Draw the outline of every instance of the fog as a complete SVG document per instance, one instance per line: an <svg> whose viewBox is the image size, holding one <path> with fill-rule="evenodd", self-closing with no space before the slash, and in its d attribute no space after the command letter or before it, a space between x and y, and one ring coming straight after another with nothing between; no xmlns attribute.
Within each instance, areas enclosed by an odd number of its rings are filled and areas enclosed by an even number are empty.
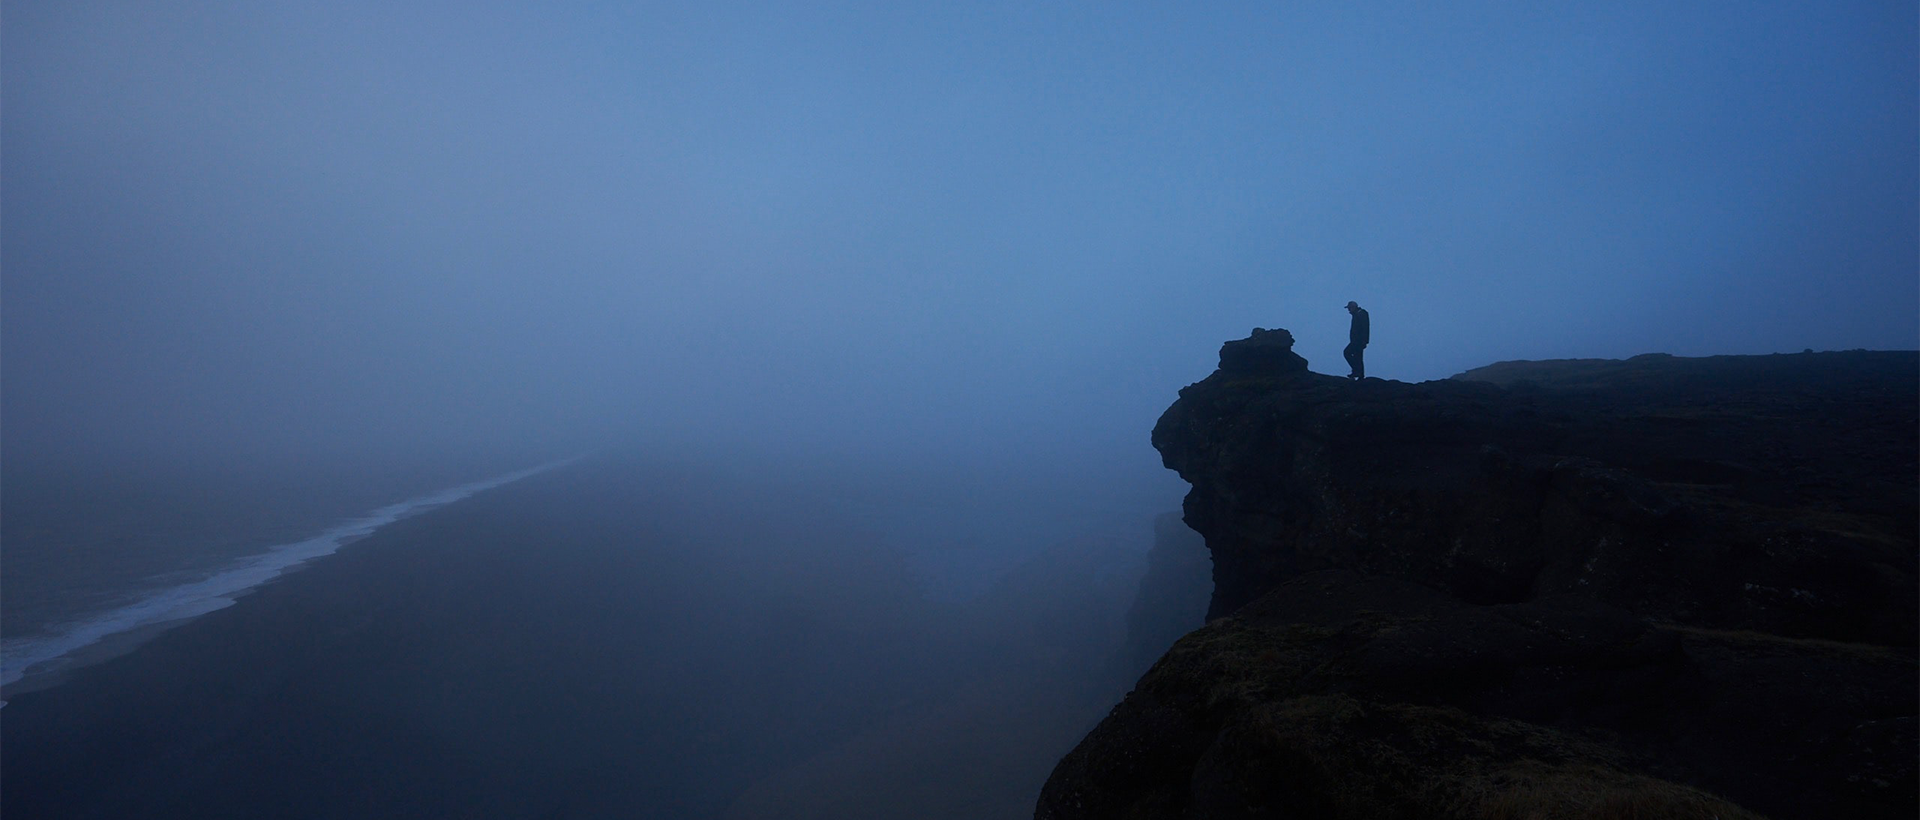
<svg viewBox="0 0 1920 820"><path fill-rule="evenodd" d="M1027 482L943 476L939 467L872 480L872 476L598 457L572 463L395 524L111 663L86 668L50 689L6 694L2 807L9 816L116 817L374 816L774 818L1026 816L1046 775L1173 637L1199 624L1210 589L1204 550L1182 526L1155 547L1158 580L1147 606L1141 556L1154 534L1146 506L1122 515L1088 500L1112 493L1109 482L1039 493Z"/></svg>
<svg viewBox="0 0 1920 820"><path fill-rule="evenodd" d="M95 2L17 0L6 5L3 76L4 442L9 456L194 457L648 449L960 458L1007 464L1078 458L1156 470L1145 432L1179 387L1206 374L1219 343L1257 326L1291 328L1316 370L1339 372L1349 298L1373 311L1370 374L1419 381L1502 359L1914 347L1916 336L1916 11L1907 3L1667 4L1219 4L823 4Z"/></svg>
<svg viewBox="0 0 1920 820"><path fill-rule="evenodd" d="M394 525L70 682L7 697L8 809L52 816L256 816L294 805L325 815L791 817L1022 817L1050 767L1206 609L1207 554L1174 517L1184 485L1161 467L1147 434L1179 389L1212 371L1219 345L1256 327L1288 327L1316 371L1343 374L1350 299L1372 312L1368 374L1415 382L1509 359L1913 348L1920 333L1920 14L1911 3L825 3L595 3L8 0L0 36L0 375L9 640L68 624L147 585L189 576L405 498L561 458L581 461Z"/></svg>

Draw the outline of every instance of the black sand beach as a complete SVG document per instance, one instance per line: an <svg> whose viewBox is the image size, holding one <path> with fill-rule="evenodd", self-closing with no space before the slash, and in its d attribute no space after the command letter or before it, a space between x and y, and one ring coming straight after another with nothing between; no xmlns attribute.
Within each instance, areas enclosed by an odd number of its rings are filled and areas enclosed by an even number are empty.
<svg viewBox="0 0 1920 820"><path fill-rule="evenodd" d="M1099 618L1032 631L1067 645L1013 646L922 604L899 556L808 508L806 500L699 475L602 461L564 468L396 524L124 655L77 671L62 686L18 695L4 710L0 807L7 817L716 817L758 783L742 817L808 796L823 812L855 809L848 801L896 799L860 785L915 754L931 755L915 783L897 783L928 816L1024 813L1052 761L1090 725L1116 693L1087 673L1113 648ZM954 768L941 753L996 761L989 777ZM1008 776L1009 762L1031 757L1026 777ZM1115 588L1108 604L1124 604L1129 588Z"/></svg>

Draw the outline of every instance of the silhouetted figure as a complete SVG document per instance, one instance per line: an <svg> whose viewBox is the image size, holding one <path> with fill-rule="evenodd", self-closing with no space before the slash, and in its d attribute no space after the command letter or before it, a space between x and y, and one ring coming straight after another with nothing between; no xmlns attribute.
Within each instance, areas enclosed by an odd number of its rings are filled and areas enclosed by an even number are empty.
<svg viewBox="0 0 1920 820"><path fill-rule="evenodd" d="M1349 301L1345 307L1352 316L1350 331L1350 344L1344 349L1344 355L1352 371L1348 377L1357 381L1364 378L1364 365L1363 358L1364 350L1370 339L1370 322L1368 313L1353 301Z"/></svg>

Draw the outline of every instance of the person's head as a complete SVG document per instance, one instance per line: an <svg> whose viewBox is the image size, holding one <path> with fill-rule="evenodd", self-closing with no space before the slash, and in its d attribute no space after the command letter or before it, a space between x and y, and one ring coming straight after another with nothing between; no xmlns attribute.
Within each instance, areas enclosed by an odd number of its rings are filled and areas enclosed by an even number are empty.
<svg viewBox="0 0 1920 820"><path fill-rule="evenodd" d="M1346 310L1350 313L1355 313L1360 310L1360 306L1355 301L1349 301L1346 305Z"/></svg>

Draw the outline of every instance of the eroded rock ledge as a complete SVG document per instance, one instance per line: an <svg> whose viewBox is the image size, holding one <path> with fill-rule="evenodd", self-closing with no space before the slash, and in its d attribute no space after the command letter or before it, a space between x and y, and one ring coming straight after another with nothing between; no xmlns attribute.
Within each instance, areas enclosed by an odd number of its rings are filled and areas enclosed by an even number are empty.
<svg viewBox="0 0 1920 820"><path fill-rule="evenodd" d="M1422 385L1313 375L1284 331L1259 331L1222 349L1220 370L1183 391L1153 431L1166 465L1192 484L1184 513L1214 555L1213 623L1179 641L1100 726L1060 764L1041 795L1038 818L1752 816L1909 816L1916 801L1916 453L1920 453L1920 356L1906 352L1503 363Z"/></svg>

